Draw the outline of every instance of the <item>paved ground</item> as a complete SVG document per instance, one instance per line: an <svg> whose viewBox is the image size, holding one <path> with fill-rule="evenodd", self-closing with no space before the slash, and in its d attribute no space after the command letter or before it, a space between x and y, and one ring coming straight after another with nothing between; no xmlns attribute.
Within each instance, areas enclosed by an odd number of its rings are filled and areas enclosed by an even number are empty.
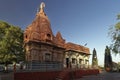
<svg viewBox="0 0 120 80"><path fill-rule="evenodd" d="M0 80L13 80L13 72L8 72L10 73L0 73Z"/></svg>
<svg viewBox="0 0 120 80"><path fill-rule="evenodd" d="M111 73L105 72L103 72L97 75L95 75L85 76L79 79L75 79L78 80L120 80L120 72L109 72ZM13 80L13 72L9 72L11 73L0 73L0 80Z"/></svg>
<svg viewBox="0 0 120 80"><path fill-rule="evenodd" d="M76 80L120 80L120 72L109 72L111 73L105 72L103 72L97 75L85 76L82 78Z"/></svg>

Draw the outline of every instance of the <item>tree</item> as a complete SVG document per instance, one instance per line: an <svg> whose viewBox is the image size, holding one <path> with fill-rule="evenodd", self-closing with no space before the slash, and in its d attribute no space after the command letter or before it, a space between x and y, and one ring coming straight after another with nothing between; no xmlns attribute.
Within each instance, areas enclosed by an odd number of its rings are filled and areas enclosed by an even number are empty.
<svg viewBox="0 0 120 80"><path fill-rule="evenodd" d="M107 45L105 51L104 66L105 70L108 71L112 70L112 59L110 51L110 49Z"/></svg>
<svg viewBox="0 0 120 80"><path fill-rule="evenodd" d="M114 25L115 26L110 28L110 32L109 33L112 38L112 42L111 47L112 50L115 55L118 54L120 54L120 22L118 22ZM118 15L117 18L117 20L120 20L120 15Z"/></svg>
<svg viewBox="0 0 120 80"><path fill-rule="evenodd" d="M95 47L93 51L92 62L92 66L95 68L99 67L98 66L97 53L95 49Z"/></svg>
<svg viewBox="0 0 120 80"><path fill-rule="evenodd" d="M10 63L17 61L24 60L24 56L23 43L23 30L22 30L18 27L14 26L2 21L0 21L0 63L4 63L6 66L9 62Z"/></svg>

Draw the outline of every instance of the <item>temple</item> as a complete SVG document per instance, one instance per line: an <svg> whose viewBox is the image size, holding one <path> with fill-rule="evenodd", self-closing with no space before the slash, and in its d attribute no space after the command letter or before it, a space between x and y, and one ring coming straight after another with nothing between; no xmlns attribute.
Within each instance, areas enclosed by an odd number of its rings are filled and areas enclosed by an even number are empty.
<svg viewBox="0 0 120 80"><path fill-rule="evenodd" d="M24 45L26 53L25 52L27 64L27 69L36 70L40 69L43 70L56 70L54 69L59 70L65 68L88 68L89 63L89 59L90 53L89 48L88 48L84 46L80 45L70 42L66 42L63 38L60 32L57 32L57 33L55 36L52 31L50 22L45 12L44 13L45 4L43 3L41 3L39 11L37 13L35 18L32 23L28 26L24 32Z"/></svg>

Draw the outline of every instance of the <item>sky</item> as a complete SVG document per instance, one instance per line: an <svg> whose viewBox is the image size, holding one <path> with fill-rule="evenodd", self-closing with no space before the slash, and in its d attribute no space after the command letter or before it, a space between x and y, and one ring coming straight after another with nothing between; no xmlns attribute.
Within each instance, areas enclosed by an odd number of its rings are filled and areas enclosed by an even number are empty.
<svg viewBox="0 0 120 80"><path fill-rule="evenodd" d="M113 26L118 22L117 19L116 20L118 14L120 14L120 0L0 0L0 20L8 22L10 24L21 27L24 31L28 25L32 23L32 22L35 18L36 14L41 2L44 2L45 4L45 12L49 19L51 23L51 27L54 34L55 36L58 31L60 31L62 35L62 36L66 41L67 42L72 42L80 45L84 45L87 43L86 47L90 48L90 53L92 54L92 52L94 48L96 49L97 53L98 61L99 65L104 65L104 53L106 45L108 45L108 47L111 43L111 39L109 35L108 37L109 28ZM112 58L114 62L119 62L120 60L120 56L118 55L119 56L112 55ZM90 64L92 60L91 61L92 56L91 54L90 60Z"/></svg>

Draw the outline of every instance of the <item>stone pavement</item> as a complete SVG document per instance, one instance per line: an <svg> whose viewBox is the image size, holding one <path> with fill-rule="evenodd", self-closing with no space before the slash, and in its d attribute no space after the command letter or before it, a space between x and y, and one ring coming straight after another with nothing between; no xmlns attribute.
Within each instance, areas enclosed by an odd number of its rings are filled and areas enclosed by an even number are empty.
<svg viewBox="0 0 120 80"><path fill-rule="evenodd" d="M120 80L120 72L113 72L107 73L109 72L104 72L102 73L101 73L97 75L95 75L85 76L79 79L75 79L78 80Z"/></svg>
<svg viewBox="0 0 120 80"><path fill-rule="evenodd" d="M0 80L13 80L15 78L13 76L13 72L9 72L11 73L0 73Z"/></svg>

